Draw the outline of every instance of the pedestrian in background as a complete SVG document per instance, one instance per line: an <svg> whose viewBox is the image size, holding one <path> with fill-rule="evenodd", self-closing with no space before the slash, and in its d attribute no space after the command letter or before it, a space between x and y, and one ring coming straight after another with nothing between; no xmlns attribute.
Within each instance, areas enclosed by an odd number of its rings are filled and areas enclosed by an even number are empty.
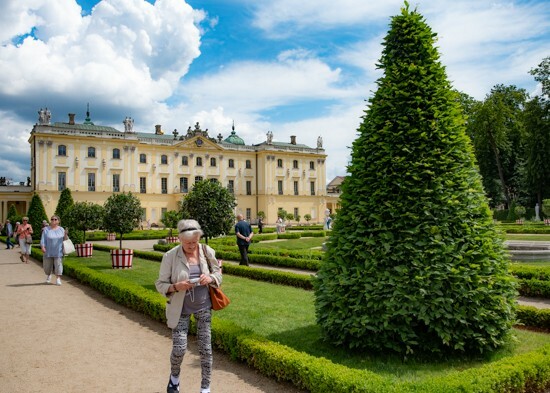
<svg viewBox="0 0 550 393"><path fill-rule="evenodd" d="M29 221L28 217L23 217L22 222L18 227L17 232L19 243L21 250L21 254L20 258L23 263L29 263L30 256L32 244L32 240L33 228L28 222ZM29 243L27 240L30 235L31 237Z"/></svg>
<svg viewBox="0 0 550 393"><path fill-rule="evenodd" d="M40 245L43 253L43 268L46 275L46 283L50 283L52 273L56 274L56 285L61 285L61 278L63 270L63 240L67 240L67 233L64 228L60 226L60 221L59 216L55 215L51 217L49 226L44 227L42 230Z"/></svg>
<svg viewBox="0 0 550 393"><path fill-rule="evenodd" d="M250 224L244 220L243 214L238 214L237 217L238 222L235 226L235 231L237 239L237 243L241 256L240 265L249 266L248 254L248 250L251 240L254 235Z"/></svg>
<svg viewBox="0 0 550 393"><path fill-rule="evenodd" d="M14 244L11 242L11 238L12 238L14 234L13 227L10 221L11 220L6 220L5 226L6 236L6 245L7 245L6 249L10 249L10 245L12 249L14 248Z"/></svg>

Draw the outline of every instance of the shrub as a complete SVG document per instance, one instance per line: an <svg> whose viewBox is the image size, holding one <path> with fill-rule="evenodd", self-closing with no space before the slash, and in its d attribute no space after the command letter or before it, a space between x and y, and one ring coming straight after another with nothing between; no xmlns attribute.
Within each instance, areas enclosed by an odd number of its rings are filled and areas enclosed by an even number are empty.
<svg viewBox="0 0 550 393"><path fill-rule="evenodd" d="M132 231L133 229L138 227L141 218L142 212L140 200L130 192L126 193L120 193L111 195L104 204L104 211L103 228L110 232L114 232L119 234L119 248L122 249L122 243L123 235Z"/></svg>
<svg viewBox="0 0 550 393"><path fill-rule="evenodd" d="M45 220L49 222L46 212L41 199L39 195L35 193L32 198L29 207L27 214L29 221L33 229L33 233L32 236L34 240L41 239L41 232L42 222Z"/></svg>

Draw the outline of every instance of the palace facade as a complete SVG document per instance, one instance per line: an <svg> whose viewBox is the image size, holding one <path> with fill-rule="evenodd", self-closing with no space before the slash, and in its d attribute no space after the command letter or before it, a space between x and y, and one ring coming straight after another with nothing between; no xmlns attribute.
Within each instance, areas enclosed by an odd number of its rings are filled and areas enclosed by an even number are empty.
<svg viewBox="0 0 550 393"><path fill-rule="evenodd" d="M96 125L91 121L89 111L83 124L75 123L75 114L69 114L68 121L50 123L50 111L40 109L38 121L30 133L31 161L30 187L26 191L18 211L24 214L33 191L40 195L48 215L54 214L62 189L69 188L75 201L86 201L103 204L112 193L130 191L140 198L143 209L143 221L159 224L164 212L178 209L178 203L192 188L195 182L205 179L220 182L236 196L237 205L235 213L242 213L246 219L254 222L259 211L265 212L265 224L275 224L279 208L300 217L303 224L305 214L311 215L311 223L323 223L327 206L325 154L320 136L315 148L297 143L295 135L286 143L273 141L273 134L268 131L266 141L255 145L247 145L237 134L234 127L226 138L220 133L214 138L197 123L181 135L176 130L166 135L158 124L151 133L133 131L133 119L127 117L123 122L124 130ZM5 220L10 203L2 194L2 215Z"/></svg>

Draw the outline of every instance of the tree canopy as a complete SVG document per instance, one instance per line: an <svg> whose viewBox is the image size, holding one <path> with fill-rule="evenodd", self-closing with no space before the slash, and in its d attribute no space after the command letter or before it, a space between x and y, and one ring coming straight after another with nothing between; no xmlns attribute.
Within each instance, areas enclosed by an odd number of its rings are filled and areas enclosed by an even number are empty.
<svg viewBox="0 0 550 393"><path fill-rule="evenodd" d="M123 192L111 195L104 204L103 228L109 232L112 232L120 234L120 239L119 248L122 249L122 243L123 235L132 231L133 229L138 227L142 213L141 203L139 198L138 198L130 192L126 193Z"/></svg>

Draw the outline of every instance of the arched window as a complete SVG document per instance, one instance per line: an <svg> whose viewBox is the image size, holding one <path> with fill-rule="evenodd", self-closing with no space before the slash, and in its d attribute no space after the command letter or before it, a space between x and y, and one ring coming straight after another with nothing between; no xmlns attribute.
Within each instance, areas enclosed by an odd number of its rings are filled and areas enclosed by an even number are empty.
<svg viewBox="0 0 550 393"><path fill-rule="evenodd" d="M196 160L196 166L201 166L203 165L202 160L202 158L201 157L197 157Z"/></svg>
<svg viewBox="0 0 550 393"><path fill-rule="evenodd" d="M188 157L186 156L182 156L182 160L181 165L186 166L188 166Z"/></svg>
<svg viewBox="0 0 550 393"><path fill-rule="evenodd" d="M147 154L141 153L139 157L139 162L141 163L145 163L147 162L146 155Z"/></svg>
<svg viewBox="0 0 550 393"><path fill-rule="evenodd" d="M245 168L247 169L251 169L251 160L246 160L245 164Z"/></svg>
<svg viewBox="0 0 550 393"><path fill-rule="evenodd" d="M165 164L164 165L168 164L168 162L167 155L161 155L161 164Z"/></svg>
<svg viewBox="0 0 550 393"><path fill-rule="evenodd" d="M58 155L61 156L66 156L66 146L64 145L59 145L58 148Z"/></svg>
<svg viewBox="0 0 550 393"><path fill-rule="evenodd" d="M88 147L88 157L93 158L97 157L96 156L96 151L95 147Z"/></svg>
<svg viewBox="0 0 550 393"><path fill-rule="evenodd" d="M114 148L112 152L112 158L115 159L120 159L120 149L116 148Z"/></svg>
<svg viewBox="0 0 550 393"><path fill-rule="evenodd" d="M217 162L216 158L212 157L210 159L210 166L215 167L216 167L217 163Z"/></svg>
<svg viewBox="0 0 550 393"><path fill-rule="evenodd" d="M229 159L228 162L228 167L230 168L234 168L234 161L233 159Z"/></svg>

